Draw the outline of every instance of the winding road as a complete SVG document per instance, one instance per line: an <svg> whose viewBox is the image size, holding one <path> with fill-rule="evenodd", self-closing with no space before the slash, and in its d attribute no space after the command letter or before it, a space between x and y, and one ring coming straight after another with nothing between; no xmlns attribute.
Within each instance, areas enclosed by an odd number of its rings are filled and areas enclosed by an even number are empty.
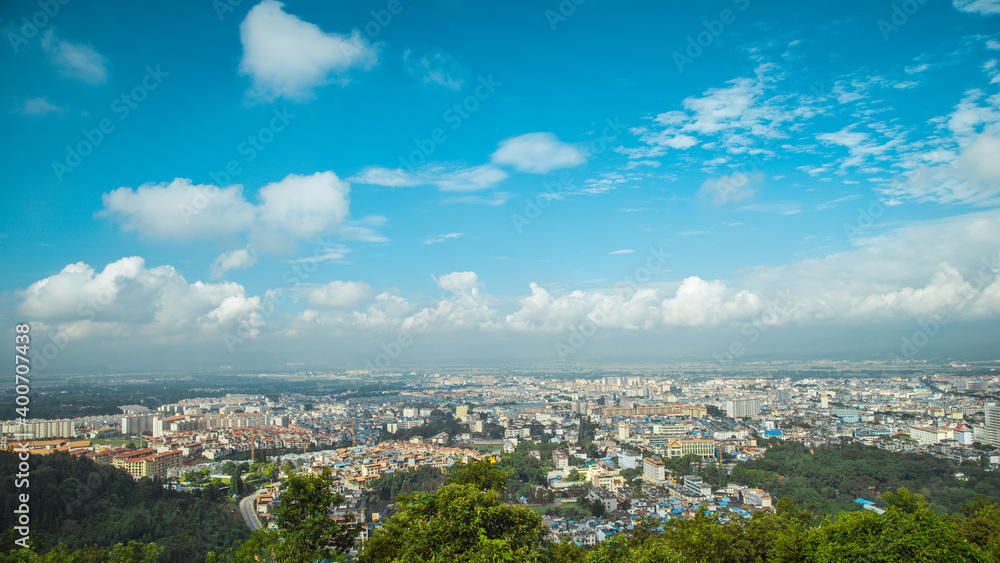
<svg viewBox="0 0 1000 563"><path fill-rule="evenodd" d="M247 526L253 531L261 528L262 526L257 516L255 509L255 499L266 490L262 489L253 494L242 499L239 504L240 511Z"/></svg>

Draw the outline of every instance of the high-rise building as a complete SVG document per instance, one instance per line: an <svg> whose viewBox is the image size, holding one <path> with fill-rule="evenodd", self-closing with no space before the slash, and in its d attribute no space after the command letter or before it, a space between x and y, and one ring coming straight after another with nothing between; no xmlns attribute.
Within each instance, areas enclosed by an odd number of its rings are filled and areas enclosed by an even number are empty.
<svg viewBox="0 0 1000 563"><path fill-rule="evenodd" d="M64 438L71 438L76 436L75 425L72 419L47 420L41 419L32 419L24 423L18 422L7 422L2 425L2 431L5 433L14 433L19 435L21 439Z"/></svg>
<svg viewBox="0 0 1000 563"><path fill-rule="evenodd" d="M568 469L569 465L569 456L565 451L561 450L553 450L552 453L552 457L553 463L557 469Z"/></svg>
<svg viewBox="0 0 1000 563"><path fill-rule="evenodd" d="M728 417L733 418L742 418L756 416L760 415L761 411L760 399L735 399L726 401L726 412Z"/></svg>
<svg viewBox="0 0 1000 563"><path fill-rule="evenodd" d="M996 447L1000 447L1000 406L994 403L990 403L984 406L985 422L983 429L983 442Z"/></svg>
<svg viewBox="0 0 1000 563"><path fill-rule="evenodd" d="M123 416L121 420L121 433L124 435L140 435L144 432L152 432L154 415L150 414L146 415L139 415Z"/></svg>
<svg viewBox="0 0 1000 563"><path fill-rule="evenodd" d="M460 405L456 407L456 418L460 418L464 417L468 415L468 406L466 405Z"/></svg>
<svg viewBox="0 0 1000 563"><path fill-rule="evenodd" d="M659 458L654 456L652 457L648 457L643 460L643 480L650 483L659 484L663 483L666 479L666 470L664 462Z"/></svg>

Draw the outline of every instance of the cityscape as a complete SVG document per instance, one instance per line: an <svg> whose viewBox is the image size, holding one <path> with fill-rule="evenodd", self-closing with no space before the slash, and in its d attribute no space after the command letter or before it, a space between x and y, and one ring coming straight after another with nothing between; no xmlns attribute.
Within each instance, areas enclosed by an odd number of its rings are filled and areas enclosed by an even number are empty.
<svg viewBox="0 0 1000 563"><path fill-rule="evenodd" d="M0 563L358 562L695 563L997 562L1000 550L1000 0L901 0L824 4L715 0L698 3L413 0L215 0L176 4L15 0L0 4L0 157L6 177L0 192L0 323L10 367L0 388Z"/></svg>

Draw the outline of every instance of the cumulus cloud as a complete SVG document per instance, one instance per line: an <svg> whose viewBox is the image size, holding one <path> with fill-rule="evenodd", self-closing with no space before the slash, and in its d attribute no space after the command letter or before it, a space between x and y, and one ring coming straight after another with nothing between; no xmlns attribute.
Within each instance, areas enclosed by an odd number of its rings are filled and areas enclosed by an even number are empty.
<svg viewBox="0 0 1000 563"><path fill-rule="evenodd" d="M217 239L248 230L253 224L257 215L255 207L244 199L242 186L236 185L220 188L215 186L194 184L188 179L178 178L169 183L146 183L134 189L122 187L102 195L103 208L97 215L110 218L120 223L123 230L156 239L171 240Z"/></svg>
<svg viewBox="0 0 1000 563"><path fill-rule="evenodd" d="M252 95L268 100L283 97L299 100L310 97L313 88L331 82L334 78L346 83L348 71L355 68L368 69L375 65L378 59L377 49L356 29L349 34L326 33L316 25L284 12L283 4L274 0L265 0L251 9L240 26L240 36L243 48L243 56L238 70L252 79Z"/></svg>
<svg viewBox="0 0 1000 563"><path fill-rule="evenodd" d="M314 238L323 233L335 232L340 229L348 215L350 186L330 171L306 176L292 174L280 181L268 184L259 190L258 195L261 201L257 208L259 220L251 234L251 240L260 247L277 250L289 247L294 241Z"/></svg>
<svg viewBox="0 0 1000 563"><path fill-rule="evenodd" d="M257 258L252 246L247 247L223 253L216 257L210 266L210 277L213 279L219 279L223 277L226 272L237 269L244 270L248 269L256 264Z"/></svg>
<svg viewBox="0 0 1000 563"><path fill-rule="evenodd" d="M500 142L497 150L492 154L491 159L494 164L510 166L519 171L544 174L552 171L580 166L586 162L586 157L579 148L559 140L552 132L538 132L520 135Z"/></svg>
<svg viewBox="0 0 1000 563"><path fill-rule="evenodd" d="M421 335L424 343L497 342L507 338L523 338L517 342L537 342L537 338L559 339L584 330L598 340L626 334L653 339L692 329L723 336L749 327L789 327L797 334L811 334L834 327L900 327L928 321L955 323L1000 318L1000 208L937 220L915 223L871 237L857 236L854 249L777 266L760 266L728 280L689 275L680 280L638 283L639 273L591 290L551 290L535 282L528 284L526 295L493 296L475 271L454 271L432 278L440 294L416 305L392 290L378 293L364 281L330 281L306 293L307 310L297 312L284 309L274 325L261 322L261 299L248 296L238 283L189 283L170 266L148 268L140 257L123 258L98 272L85 263L73 264L15 294L19 316L50 326L65 339L91 339L138 335L152 342L168 344L239 329L296 342L328 343L330 338L383 342L402 334ZM648 264L637 252L624 256L636 258L636 264Z"/></svg>
<svg viewBox="0 0 1000 563"><path fill-rule="evenodd" d="M656 332L682 328L711 329L736 329L749 323L759 326L795 325L807 330L821 326L903 322L948 316L953 320L996 318L1000 313L1000 286L995 278L1000 269L1000 209L902 227L878 237L858 240L857 249L782 265L756 268L733 280L706 279L695 275L673 283L639 283L623 280L605 289L577 290L556 294L536 283L529 283L530 294L519 298L517 310L504 314L497 307L505 300L489 294L479 276L473 271L453 272L434 279L443 296L418 310L404 304L395 308L396 318L384 308L324 319L325 324L368 329L421 330L424 334L435 330L476 329L484 333L563 333L589 325L612 330Z"/></svg>
<svg viewBox="0 0 1000 563"><path fill-rule="evenodd" d="M20 301L17 311L26 318L55 326L57 335L70 340L92 336L139 335L158 343L173 343L192 340L207 336L219 337L242 326L244 336L255 337L263 323L260 313L261 303L258 296L248 296L241 285L230 282L208 284L200 282L189 283L171 266L146 267L144 259L134 255L109 264L100 272L82 262L68 265L59 273L43 279L16 293Z"/></svg>
<svg viewBox="0 0 1000 563"><path fill-rule="evenodd" d="M62 76L79 80L92 84L99 84L107 81L107 59L95 50L91 46L59 39L55 34L54 30L50 29L45 32L42 38L41 44L50 61L57 69Z"/></svg>
<svg viewBox="0 0 1000 563"><path fill-rule="evenodd" d="M258 191L259 204L252 204L244 197L242 186L236 185L222 188L209 185L196 185L187 179L178 178L169 183L145 184L134 189L126 187L119 188L102 196L104 207L97 215L118 221L124 230L155 239L180 241L210 239L229 242L246 233L257 249L267 252L285 252L291 249L296 241L311 239L321 235L336 234L349 238L370 239L374 236L368 227L348 225L350 185L328 170L307 176L291 174L280 181L267 184Z"/></svg>
<svg viewBox="0 0 1000 563"><path fill-rule="evenodd" d="M345 281L333 281L310 291L305 298L310 306L332 309L344 309L353 307L362 302L367 301L375 297L375 291L371 286L363 282Z"/></svg>

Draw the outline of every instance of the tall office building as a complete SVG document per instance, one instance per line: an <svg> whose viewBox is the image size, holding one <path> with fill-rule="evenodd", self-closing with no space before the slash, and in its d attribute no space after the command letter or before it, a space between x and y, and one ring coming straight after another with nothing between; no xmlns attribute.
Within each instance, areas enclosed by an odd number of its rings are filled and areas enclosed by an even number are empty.
<svg viewBox="0 0 1000 563"><path fill-rule="evenodd" d="M1000 447L1000 406L994 403L990 403L984 406L985 422L983 429L984 433L982 441L995 447Z"/></svg>
<svg viewBox="0 0 1000 563"><path fill-rule="evenodd" d="M726 414L731 418L741 418L761 415L761 410L760 399L736 399L726 401Z"/></svg>

